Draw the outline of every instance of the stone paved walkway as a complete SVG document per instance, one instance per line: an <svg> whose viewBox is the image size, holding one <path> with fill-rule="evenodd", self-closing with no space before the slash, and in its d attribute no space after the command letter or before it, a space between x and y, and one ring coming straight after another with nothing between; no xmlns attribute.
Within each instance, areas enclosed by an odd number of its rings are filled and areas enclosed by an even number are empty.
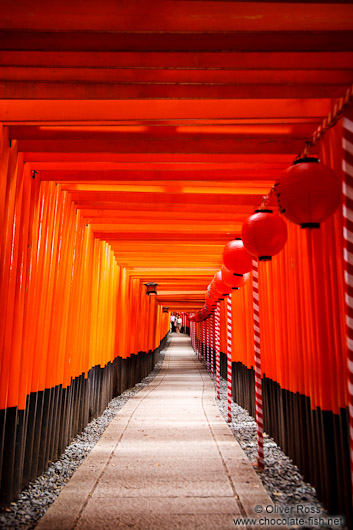
<svg viewBox="0 0 353 530"><path fill-rule="evenodd" d="M262 485L221 415L215 402L213 381L194 355L188 336L173 334L162 368L157 377L134 397L120 410L99 441L37 526L37 530L108 530L124 529L151 530L231 529L244 527L235 525L233 519L240 516L254 517L254 506L272 504Z"/></svg>

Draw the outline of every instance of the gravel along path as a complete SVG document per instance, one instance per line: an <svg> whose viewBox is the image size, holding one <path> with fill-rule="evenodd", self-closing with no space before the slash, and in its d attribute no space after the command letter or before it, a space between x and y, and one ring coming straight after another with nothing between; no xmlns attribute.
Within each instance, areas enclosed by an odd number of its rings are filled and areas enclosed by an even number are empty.
<svg viewBox="0 0 353 530"><path fill-rule="evenodd" d="M10 507L0 511L0 530L29 530L33 529L87 455L95 445L117 412L130 398L151 382L160 370L164 357L164 351L161 351L159 360L154 369L143 381L112 400L102 415L88 424L82 433L76 437L61 456L59 460L51 464L47 471L21 492L18 501L11 503ZM265 471L258 474L262 481L266 490L276 505L284 509L289 506L304 505L317 508L321 517L328 518L327 514L317 498L315 489L309 484L305 482L298 469L271 438L265 434L264 440L265 458ZM257 453L256 432L256 423L246 410L233 402L232 407L233 422L228 424L232 432L256 470ZM221 398L218 405L225 419L227 418L227 384L225 380L221 380ZM345 526L301 526L302 529L326 529L343 530Z"/></svg>
<svg viewBox="0 0 353 530"><path fill-rule="evenodd" d="M0 510L0 530L29 530L34 529L39 520L54 501L74 473L97 442L117 413L128 400L151 382L159 372L164 359L165 349L160 354L159 360L154 369L150 374L134 387L125 391L119 396L113 399L100 417L95 419L86 426L82 433L76 436L58 460L52 463L46 471L21 492L19 499L8 507Z"/></svg>
<svg viewBox="0 0 353 530"><path fill-rule="evenodd" d="M316 518L327 520L329 516L317 498L315 488L305 481L298 468L289 457L285 455L275 441L265 433L264 440L265 470L261 473L257 469L257 446L256 423L253 417L244 409L232 401L232 423L227 424L255 469L265 488L278 510L272 516L276 517L286 513L285 510L289 510L293 517L299 516L302 509L312 509ZM218 402L218 406L223 416L227 421L227 382L221 378L220 400ZM340 526L293 526L293 528L310 529L341 530L345 529L344 524ZM303 518L308 519L309 516L304 515ZM283 516L289 518L288 514ZM271 514L266 514L268 518Z"/></svg>

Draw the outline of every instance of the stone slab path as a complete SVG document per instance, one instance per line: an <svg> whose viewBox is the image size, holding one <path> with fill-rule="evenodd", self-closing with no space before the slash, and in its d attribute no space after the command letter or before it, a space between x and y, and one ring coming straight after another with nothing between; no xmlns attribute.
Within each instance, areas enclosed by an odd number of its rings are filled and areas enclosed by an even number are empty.
<svg viewBox="0 0 353 530"><path fill-rule="evenodd" d="M266 506L272 503L252 467L224 421L215 402L213 382L194 354L189 337L173 334L160 372L151 383L128 401L118 413L98 442L37 526L37 530L99 530L134 529L138 530L181 529L240 529L246 527L234 524L235 517L254 517L254 506L259 505Z"/></svg>

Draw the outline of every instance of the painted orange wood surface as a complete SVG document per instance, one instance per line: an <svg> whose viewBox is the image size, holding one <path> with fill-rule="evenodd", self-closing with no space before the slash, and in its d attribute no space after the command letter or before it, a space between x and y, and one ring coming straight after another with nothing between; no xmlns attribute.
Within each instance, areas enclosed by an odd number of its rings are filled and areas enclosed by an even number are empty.
<svg viewBox="0 0 353 530"><path fill-rule="evenodd" d="M27 393L70 383L71 379L97 365L104 366L115 358L155 349L169 329L169 314L161 311L194 312L202 307L207 286L221 266L224 243L240 235L243 221L261 202L283 170L291 164L301 148L352 82L353 15L351 2L216 2L158 1L153 10L146 0L126 2L49 2L19 0L16 10L8 3L2 7L0 49L0 407L25 406ZM346 378L343 319L342 224L339 212L317 232L308 233L290 225L287 247L269 264L260 264L263 373L286 389L310 396L312 405L335 411L346 404ZM233 359L249 367L253 364L252 297L250 283L233 295ZM335 169L340 179L340 123L312 150ZM146 297L144 282L158 282L157 296ZM225 311L222 307L222 349L225 353Z"/></svg>

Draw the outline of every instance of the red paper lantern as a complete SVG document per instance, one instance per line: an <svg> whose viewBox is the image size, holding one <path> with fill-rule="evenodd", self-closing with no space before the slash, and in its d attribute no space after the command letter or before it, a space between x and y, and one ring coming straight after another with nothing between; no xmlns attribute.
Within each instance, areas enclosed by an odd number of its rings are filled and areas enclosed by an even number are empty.
<svg viewBox="0 0 353 530"><path fill-rule="evenodd" d="M209 317L212 312L212 311L207 310L207 308L205 306L201 309L200 314L200 320L204 320Z"/></svg>
<svg viewBox="0 0 353 530"><path fill-rule="evenodd" d="M204 319L208 318L211 315L213 311L212 309L208 309L206 306L202 309L203 313Z"/></svg>
<svg viewBox="0 0 353 530"><path fill-rule="evenodd" d="M211 310L216 307L216 303L215 299L211 298L208 293L206 293L205 300L205 304L207 308L207 309Z"/></svg>
<svg viewBox="0 0 353 530"><path fill-rule="evenodd" d="M222 278L222 272L218 271L214 277L214 284L216 291L218 291L222 296L226 296L230 294L232 290L229 286L225 284Z"/></svg>
<svg viewBox="0 0 353 530"><path fill-rule="evenodd" d="M223 295L217 291L215 287L213 286L210 294L212 299L217 303L218 302L224 300L224 295Z"/></svg>
<svg viewBox="0 0 353 530"><path fill-rule="evenodd" d="M238 289L244 285L248 280L250 276L249 272L243 275L237 275L228 269L223 265L222 268L222 276L224 283L233 289Z"/></svg>
<svg viewBox="0 0 353 530"><path fill-rule="evenodd" d="M206 296L208 293L208 295L211 299L216 300L217 296L218 296L214 290L213 287L213 279L208 286Z"/></svg>
<svg viewBox="0 0 353 530"><path fill-rule="evenodd" d="M341 182L339 178L332 169L319 162L318 158L303 158L295 161L293 165L284 171L275 185L275 190L281 213L290 221L299 225L303 228L319 228L321 222L325 221L329 216L333 214L340 204L342 195L341 186Z"/></svg>
<svg viewBox="0 0 353 530"><path fill-rule="evenodd" d="M287 240L287 227L285 222L282 217L278 215L274 215L272 210L268 209L256 210L254 214L245 220L242 229L242 239L245 246L249 253L258 257L260 261L271 260L272 256L280 252L283 248Z"/></svg>
<svg viewBox="0 0 353 530"><path fill-rule="evenodd" d="M246 249L240 239L236 239L229 242L225 245L223 253L223 260L225 267L231 271L236 274L242 275L246 273L251 271L252 267L252 257Z"/></svg>
<svg viewBox="0 0 353 530"><path fill-rule="evenodd" d="M224 295L216 289L215 282L215 276L210 284L209 295L215 302L217 302L224 299Z"/></svg>

